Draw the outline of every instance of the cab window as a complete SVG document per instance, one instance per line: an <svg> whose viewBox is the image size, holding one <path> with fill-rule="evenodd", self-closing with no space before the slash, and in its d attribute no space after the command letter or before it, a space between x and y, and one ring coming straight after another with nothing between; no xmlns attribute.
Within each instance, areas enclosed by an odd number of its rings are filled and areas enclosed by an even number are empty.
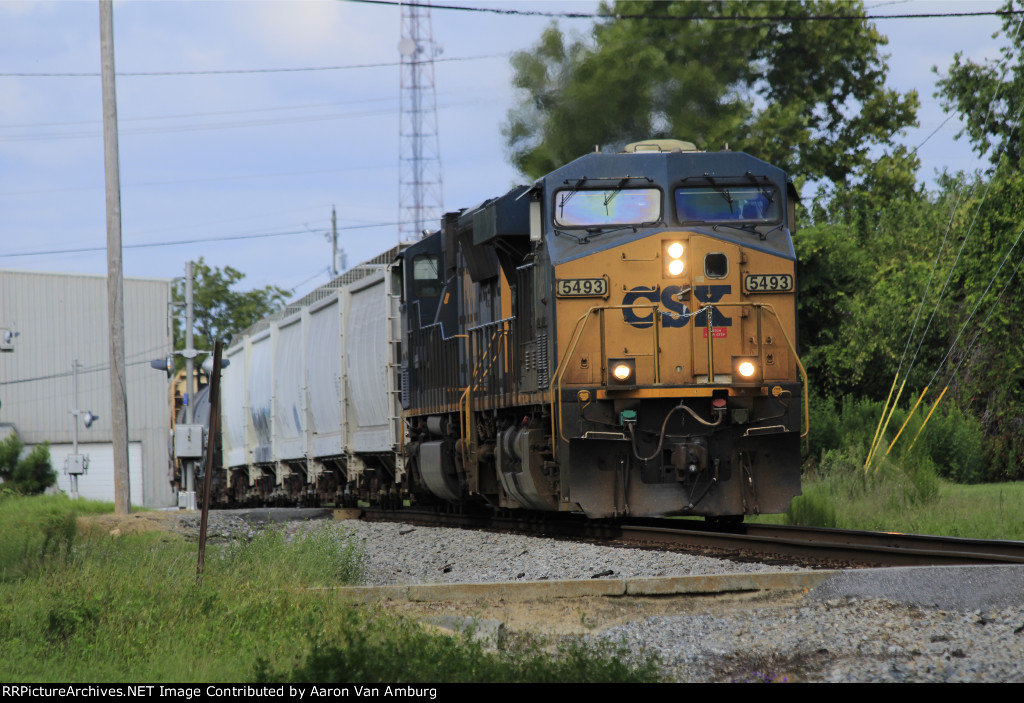
<svg viewBox="0 0 1024 703"><path fill-rule="evenodd" d="M555 193L555 224L562 227L577 227L638 224L657 222L661 220L661 192L654 188L631 189L618 188L597 190L562 190Z"/></svg>
<svg viewBox="0 0 1024 703"><path fill-rule="evenodd" d="M780 216L779 200L774 188L748 185L738 186L719 185L708 187L683 187L675 189L675 201L678 220L682 223L695 222L727 223L732 222L763 224L779 222Z"/></svg>
<svg viewBox="0 0 1024 703"><path fill-rule="evenodd" d="M435 254L419 254L412 260L412 268L413 277L412 286L412 292L415 297L435 297L440 294L441 286L439 274L439 256Z"/></svg>

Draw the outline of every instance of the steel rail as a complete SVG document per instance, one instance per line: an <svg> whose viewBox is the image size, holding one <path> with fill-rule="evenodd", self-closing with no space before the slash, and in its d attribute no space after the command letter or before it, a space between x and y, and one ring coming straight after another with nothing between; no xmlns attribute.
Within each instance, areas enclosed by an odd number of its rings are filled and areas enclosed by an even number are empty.
<svg viewBox="0 0 1024 703"><path fill-rule="evenodd" d="M696 520L652 520L588 521L576 515L528 513L521 514L473 515L418 510L386 511L365 509L363 519L397 521L426 526L513 531L537 536L603 540L648 548L677 549L716 549L747 558L759 555L849 563L858 566L922 566L980 564L1024 564L1024 541L978 539L750 523L716 525Z"/></svg>
<svg viewBox="0 0 1024 703"><path fill-rule="evenodd" d="M756 524L742 524L720 530L711 530L694 520L699 527L682 528L665 526L663 521L659 524L641 524L627 523L622 526L624 538L700 546L778 556L834 560L869 566L892 566L978 564L1024 564L1024 542L1003 540L985 540L886 532L878 532L806 527Z"/></svg>

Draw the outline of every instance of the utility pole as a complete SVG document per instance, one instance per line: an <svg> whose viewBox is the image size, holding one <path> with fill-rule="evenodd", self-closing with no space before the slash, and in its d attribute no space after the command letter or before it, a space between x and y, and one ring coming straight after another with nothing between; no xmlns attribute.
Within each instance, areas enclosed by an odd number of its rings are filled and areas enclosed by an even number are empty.
<svg viewBox="0 0 1024 703"><path fill-rule="evenodd" d="M66 456L64 469L70 478L71 497L76 500L79 496L78 485L78 476L86 473L89 465L89 456L79 454L79 434L78 421L84 412L79 408L78 395L78 371L81 365L76 357L73 363L73 408L70 412L72 418L74 431L73 436L73 453ZM84 420L87 430L98 417L91 411L86 411Z"/></svg>
<svg viewBox="0 0 1024 703"><path fill-rule="evenodd" d="M335 205L332 205L332 252L331 267L332 279L338 275L337 256L337 226Z"/></svg>
<svg viewBox="0 0 1024 703"><path fill-rule="evenodd" d="M178 494L178 507L192 510L196 509L196 472L197 460L203 457L204 427L195 423L195 398L196 394L195 359L201 353L209 352L194 349L194 277L195 273L194 262L188 261L186 265L185 288L185 349L172 354L184 357L186 361L184 398L185 422L175 424L173 437L174 457L180 462L181 484ZM151 367L165 371L169 380L174 375L171 355L164 358L150 361ZM213 443L217 432L211 429L208 442ZM223 360L222 367L228 367L229 361Z"/></svg>
<svg viewBox="0 0 1024 703"><path fill-rule="evenodd" d="M331 265L329 269L332 279L337 276L346 269L346 258L344 249L339 249L338 242L336 209L332 204L332 215L331 219L332 225L332 229L330 233L324 233L325 239L332 243L332 252Z"/></svg>
<svg viewBox="0 0 1024 703"><path fill-rule="evenodd" d="M106 192L108 279L107 279L110 363L111 413L114 458L115 513L121 515L130 514L128 431L125 356L120 187L112 12L112 0L100 0L101 68L102 78L104 149Z"/></svg>
<svg viewBox="0 0 1024 703"><path fill-rule="evenodd" d="M182 354L186 360L185 405L185 419L187 425L192 425L194 421L194 360L197 355L194 345L194 264L191 260L186 265L185 290L185 323L186 347ZM185 484L185 509L196 509L194 463L192 459L186 459L183 465Z"/></svg>

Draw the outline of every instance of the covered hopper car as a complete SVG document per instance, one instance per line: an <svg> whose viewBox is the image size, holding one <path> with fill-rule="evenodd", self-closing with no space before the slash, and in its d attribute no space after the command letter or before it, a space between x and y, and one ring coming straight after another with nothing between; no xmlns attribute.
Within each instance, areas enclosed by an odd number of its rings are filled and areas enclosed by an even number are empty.
<svg viewBox="0 0 1024 703"><path fill-rule="evenodd" d="M733 516L784 511L800 489L800 450L805 386L796 352L796 290L794 249L795 190L781 170L741 152L702 152L685 142L662 140L632 144L622 153L590 153L535 181L479 205L443 216L438 230L368 261L236 337L227 350L222 389L223 500L447 505L580 512L592 517L690 515Z"/></svg>

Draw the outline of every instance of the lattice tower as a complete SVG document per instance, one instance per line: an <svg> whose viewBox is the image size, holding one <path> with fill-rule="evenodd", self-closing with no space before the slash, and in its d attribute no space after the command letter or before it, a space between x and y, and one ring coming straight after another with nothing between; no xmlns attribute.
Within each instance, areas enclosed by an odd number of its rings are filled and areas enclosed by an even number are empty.
<svg viewBox="0 0 1024 703"><path fill-rule="evenodd" d="M442 183L434 73L434 58L442 53L433 40L430 10L419 6L402 5L400 51L401 58L400 103L400 130L399 241L413 241L421 237L425 228L436 229L443 211Z"/></svg>

